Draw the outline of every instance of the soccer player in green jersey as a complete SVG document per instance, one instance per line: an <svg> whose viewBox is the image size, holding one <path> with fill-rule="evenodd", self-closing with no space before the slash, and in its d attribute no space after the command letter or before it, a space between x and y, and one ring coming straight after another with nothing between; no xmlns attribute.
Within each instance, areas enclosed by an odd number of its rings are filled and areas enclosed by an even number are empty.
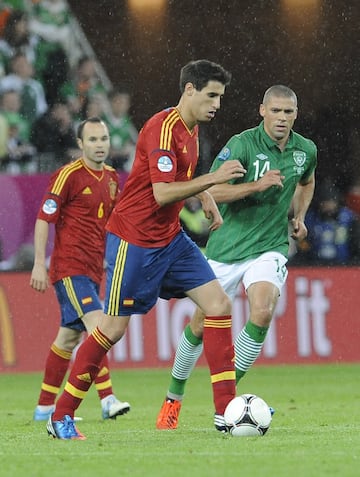
<svg viewBox="0 0 360 477"><path fill-rule="evenodd" d="M274 85L266 91L259 110L263 120L257 127L246 130L232 137L214 160L211 170L217 170L226 160L238 159L247 171L244 177L209 189L218 204L224 222L220 228L210 233L206 251L208 260L225 291L233 301L240 282L244 284L249 304L250 316L246 324L235 340L236 383L240 380L259 356L282 288L287 277L288 229L288 210L293 209L292 236L295 240L303 240L307 234L304 218L314 193L315 181L314 173L317 160L317 147L312 141L295 132L292 128L297 116L297 98L295 92L283 85ZM155 426L159 429L176 429L186 382L202 351L203 314L200 309L196 309L194 316L183 332L176 353L169 388ZM215 427L220 431L226 431L223 416L215 415Z"/></svg>

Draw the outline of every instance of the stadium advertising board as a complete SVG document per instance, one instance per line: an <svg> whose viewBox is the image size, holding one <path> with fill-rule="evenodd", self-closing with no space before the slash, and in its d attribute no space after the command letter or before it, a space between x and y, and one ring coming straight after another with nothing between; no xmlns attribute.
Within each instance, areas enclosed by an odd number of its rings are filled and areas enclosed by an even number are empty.
<svg viewBox="0 0 360 477"><path fill-rule="evenodd" d="M360 281L360 268L291 268L286 286L280 300L258 364L282 364L336 362L354 362L359 360L358 345L360 334L355 310L360 310L360 295L354 285ZM59 311L53 288L49 289L45 294L39 294L29 287L30 273L0 273L0 372L42 371L49 347L55 336L59 322ZM146 316L134 316L124 339L115 345L109 354L112 368L157 367L171 367L174 350L182 330L192 313L194 306L189 299L169 301L159 300L154 308ZM248 314L246 299L241 291L235 301L233 312L233 330L234 336L241 329ZM198 364L206 364L203 355Z"/></svg>

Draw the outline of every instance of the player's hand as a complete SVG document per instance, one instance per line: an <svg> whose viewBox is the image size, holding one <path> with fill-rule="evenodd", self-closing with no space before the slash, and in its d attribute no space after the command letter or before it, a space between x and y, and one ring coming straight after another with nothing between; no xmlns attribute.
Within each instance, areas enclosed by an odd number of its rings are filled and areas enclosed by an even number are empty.
<svg viewBox="0 0 360 477"><path fill-rule="evenodd" d="M268 189L273 186L277 186L281 188L283 188L283 181L285 178L285 176L282 176L280 170L268 170L256 183L259 192L262 192Z"/></svg>
<svg viewBox="0 0 360 477"><path fill-rule="evenodd" d="M223 220L216 203L214 199L211 194L207 191L203 191L202 193L198 195L201 202L204 213L206 218L211 221L209 228L212 231L217 229L223 224Z"/></svg>
<svg viewBox="0 0 360 477"><path fill-rule="evenodd" d="M308 231L304 222L296 218L294 218L291 220L293 231L290 236L295 240L300 241L304 240L307 236Z"/></svg>
<svg viewBox="0 0 360 477"><path fill-rule="evenodd" d="M238 160L227 160L213 173L215 181L214 182L215 184L219 184L227 182L231 180L243 177L247 171Z"/></svg>
<svg viewBox="0 0 360 477"><path fill-rule="evenodd" d="M49 283L47 271L45 265L35 264L34 265L30 280L30 286L34 289L40 292L44 293L49 286Z"/></svg>

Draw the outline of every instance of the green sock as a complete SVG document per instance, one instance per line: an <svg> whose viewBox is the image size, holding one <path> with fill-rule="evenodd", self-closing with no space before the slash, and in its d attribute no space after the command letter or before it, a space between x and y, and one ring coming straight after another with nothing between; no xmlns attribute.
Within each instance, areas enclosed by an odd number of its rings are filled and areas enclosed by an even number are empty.
<svg viewBox="0 0 360 477"><path fill-rule="evenodd" d="M180 339L176 352L171 375L169 390L166 396L172 399L181 400L183 396L187 379L188 379L203 349L201 338L197 338L192 332L189 323L184 330Z"/></svg>
<svg viewBox="0 0 360 477"><path fill-rule="evenodd" d="M263 344L269 328L267 327L261 327L256 325L250 321L248 321L245 326L236 338L234 347L235 351L236 384L243 377L255 361L261 352Z"/></svg>

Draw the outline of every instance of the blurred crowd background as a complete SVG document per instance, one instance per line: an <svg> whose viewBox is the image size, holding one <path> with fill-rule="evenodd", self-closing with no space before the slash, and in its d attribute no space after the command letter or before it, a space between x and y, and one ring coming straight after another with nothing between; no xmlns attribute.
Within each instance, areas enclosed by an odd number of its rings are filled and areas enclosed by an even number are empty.
<svg viewBox="0 0 360 477"><path fill-rule="evenodd" d="M80 121L90 116L101 116L108 125L111 136L111 154L107 162L124 175L131 169L138 131L149 116L162 108L176 104L179 95L178 76L180 67L191 59L206 58L219 62L233 73L233 79L223 101L223 107L212 124L201 127L199 173L205 173L217 153L230 136L259 123L258 106L267 87L279 82L295 89L299 99L299 116L294 129L314 140L319 150L316 194L307 218L309 238L300 244L290 243L290 265L358 265L360 260L360 177L358 165L360 152L360 132L359 128L360 94L358 74L360 64L358 22L360 8L357 1L287 0L198 2L187 0L101 0L94 2L82 0L0 0L0 174L8 176L29 175L48 174L67 162L80 156L76 141L76 129ZM184 228L202 248L207 241L208 225L196 200L187 200L181 216ZM11 258L0 256L0 270L30 269L32 262L32 244L25 241ZM0 241L3 249L4 232L0 212Z"/></svg>

